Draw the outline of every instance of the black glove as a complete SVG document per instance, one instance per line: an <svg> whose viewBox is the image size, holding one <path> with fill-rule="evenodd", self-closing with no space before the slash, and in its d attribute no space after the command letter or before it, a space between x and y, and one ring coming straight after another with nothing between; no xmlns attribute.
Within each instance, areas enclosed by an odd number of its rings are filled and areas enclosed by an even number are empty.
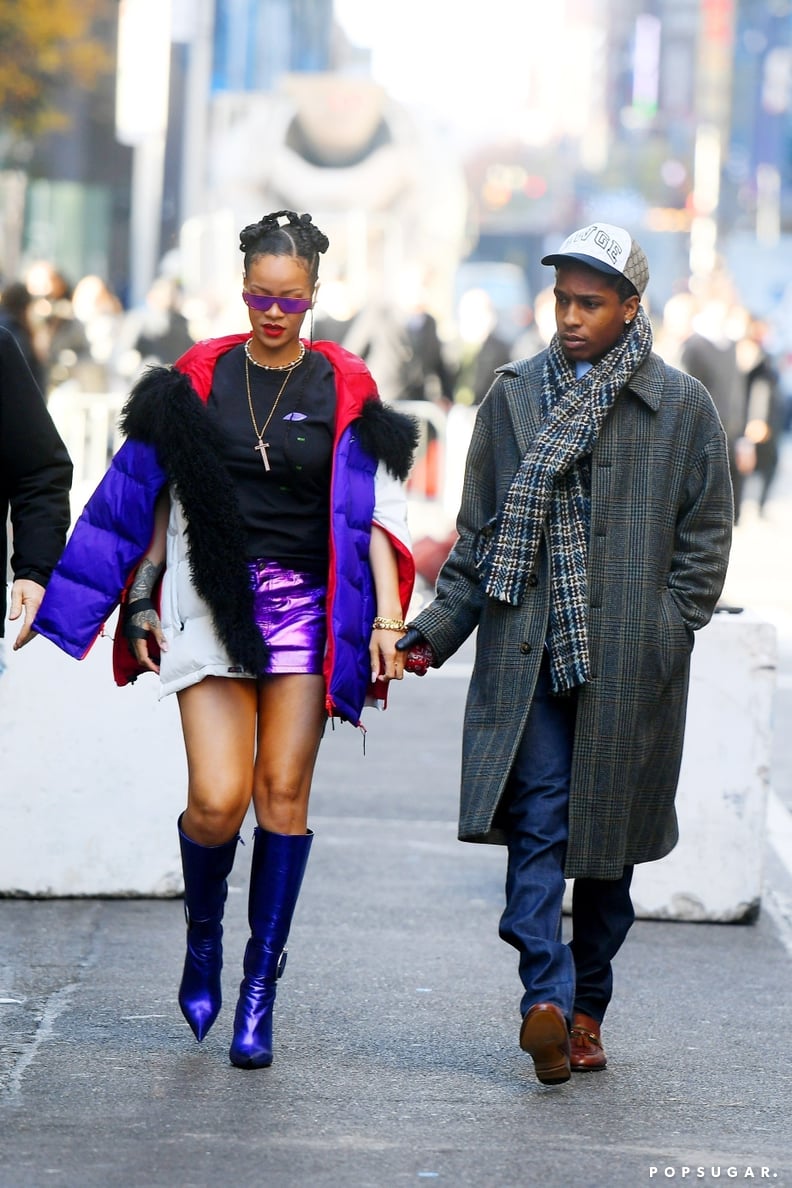
<svg viewBox="0 0 792 1188"><path fill-rule="evenodd" d="M420 676L425 675L428 668L434 665L435 659L431 646L427 643L419 630L413 626L408 626L404 634L396 643L396 649L407 652L404 667L405 671Z"/></svg>
<svg viewBox="0 0 792 1188"><path fill-rule="evenodd" d="M398 651L408 651L416 645L424 642L424 638L419 630L413 626L407 626L405 632L396 642L395 646Z"/></svg>

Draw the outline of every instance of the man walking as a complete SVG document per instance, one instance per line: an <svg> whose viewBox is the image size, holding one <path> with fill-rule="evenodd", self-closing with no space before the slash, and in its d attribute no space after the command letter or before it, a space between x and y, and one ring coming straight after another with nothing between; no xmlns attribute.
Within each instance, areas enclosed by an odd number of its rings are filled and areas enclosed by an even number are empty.
<svg viewBox="0 0 792 1188"><path fill-rule="evenodd" d="M709 621L724 582L731 538L732 502L726 442L712 399L701 384L653 355L651 324L640 303L649 278L647 256L625 229L598 222L573 233L542 263L555 266L556 334L546 352L502 367L479 411L468 456L456 544L438 577L436 597L416 618L398 645L409 652L407 667L444 663L477 628L476 658L465 712L459 838L507 845L506 904L499 935L518 950L522 985L520 1045L532 1056L540 1082L562 1084L573 1070L601 1070L606 1064L600 1029L612 992L611 962L635 919L629 889L635 863L663 858L678 840L674 802L681 760L693 633ZM560 939L565 877L574 877L571 944Z"/></svg>

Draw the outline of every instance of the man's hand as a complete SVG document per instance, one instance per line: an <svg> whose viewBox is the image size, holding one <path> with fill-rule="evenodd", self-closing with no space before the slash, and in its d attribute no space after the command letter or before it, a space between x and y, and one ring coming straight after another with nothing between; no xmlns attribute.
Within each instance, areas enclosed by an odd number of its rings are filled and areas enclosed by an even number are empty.
<svg viewBox="0 0 792 1188"><path fill-rule="evenodd" d="M9 617L12 621L18 619L24 610L24 619L22 627L13 645L13 650L18 650L31 640L35 634L31 627L35 616L44 596L45 588L38 583L30 579L17 579L12 584Z"/></svg>
<svg viewBox="0 0 792 1188"><path fill-rule="evenodd" d="M433 666L435 658L430 645L426 642L422 634L414 627L408 626L406 632L396 643L396 649L401 652L406 652L404 671L421 676L425 675L429 667Z"/></svg>

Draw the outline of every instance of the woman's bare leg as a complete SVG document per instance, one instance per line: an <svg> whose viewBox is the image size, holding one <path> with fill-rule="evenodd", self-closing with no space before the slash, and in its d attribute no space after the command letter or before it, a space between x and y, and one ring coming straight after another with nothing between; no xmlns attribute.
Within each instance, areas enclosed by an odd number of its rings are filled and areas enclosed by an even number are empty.
<svg viewBox="0 0 792 1188"><path fill-rule="evenodd" d="M254 833L249 900L250 937L244 957L244 974L234 1020L234 1035L229 1054L232 1064L247 1069L267 1067L273 1060L273 1012L278 978L283 969L287 940L313 838L307 827L308 802L315 763L325 721L323 677L314 675L284 674L261 679L258 691L258 748L255 768L253 800L259 826Z"/></svg>
<svg viewBox="0 0 792 1188"><path fill-rule="evenodd" d="M177 694L178 698L188 765L188 806L182 819L182 830L194 841L205 846L221 845L237 834L251 801L258 701L256 682L252 680L209 677Z"/></svg>
<svg viewBox="0 0 792 1188"><path fill-rule="evenodd" d="M315 763L326 719L324 681L321 675L284 674L268 677L258 683L258 743L253 784L253 800L258 824L267 831L282 834L303 834L307 831L308 805Z"/></svg>

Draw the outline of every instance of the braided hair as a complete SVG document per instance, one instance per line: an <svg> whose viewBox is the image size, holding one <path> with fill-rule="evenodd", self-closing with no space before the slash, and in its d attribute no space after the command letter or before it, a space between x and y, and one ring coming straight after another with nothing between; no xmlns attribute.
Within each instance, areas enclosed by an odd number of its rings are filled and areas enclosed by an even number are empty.
<svg viewBox="0 0 792 1188"><path fill-rule="evenodd" d="M244 265L246 274L252 262L260 255L286 255L305 261L312 285L316 284L319 266L319 255L327 251L330 241L313 222L310 213L300 215L293 211L282 210L264 216L256 223L246 226L240 233L240 249L244 254ZM280 223L281 218L288 220L285 224Z"/></svg>

